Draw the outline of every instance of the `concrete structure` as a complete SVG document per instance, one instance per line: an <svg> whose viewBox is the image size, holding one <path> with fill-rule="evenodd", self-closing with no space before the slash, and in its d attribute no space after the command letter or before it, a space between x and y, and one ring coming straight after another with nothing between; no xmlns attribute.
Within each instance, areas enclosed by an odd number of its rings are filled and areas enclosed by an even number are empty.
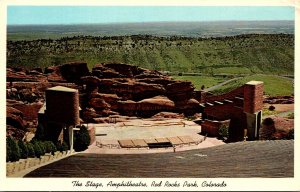
<svg viewBox="0 0 300 192"><path fill-rule="evenodd" d="M79 97L78 90L60 86L56 86L46 90L46 104L40 109L38 117L39 123L44 126L45 135L45 139L53 141L63 140L67 140L71 149L73 149L73 128L80 124L79 113L80 108L79 105Z"/></svg>
<svg viewBox="0 0 300 192"><path fill-rule="evenodd" d="M207 134L212 136L216 136L217 131L222 123L223 122L229 122L225 120L230 120L229 129L229 141L243 141L245 136L250 140L258 139L258 135L261 124L262 117L263 99L263 91L264 87L263 82L259 81L251 81L236 89L224 94L215 96L210 94L206 92L199 92L195 95L199 98L196 99L201 103L202 109L202 120L201 124L202 128L204 134ZM244 135L245 132L248 135Z"/></svg>

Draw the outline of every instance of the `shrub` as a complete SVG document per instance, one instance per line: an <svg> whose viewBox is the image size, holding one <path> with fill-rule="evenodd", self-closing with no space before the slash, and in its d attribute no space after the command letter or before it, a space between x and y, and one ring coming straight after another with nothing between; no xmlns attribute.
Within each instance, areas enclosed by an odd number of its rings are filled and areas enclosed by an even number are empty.
<svg viewBox="0 0 300 192"><path fill-rule="evenodd" d="M6 155L8 155L8 160L11 161L18 161L20 158L20 150L18 145L16 141L10 136L8 136L6 141L7 145L9 148L8 152L10 152Z"/></svg>
<svg viewBox="0 0 300 192"><path fill-rule="evenodd" d="M293 129L289 130L289 131L286 137L288 139L294 139L294 129Z"/></svg>
<svg viewBox="0 0 300 192"><path fill-rule="evenodd" d="M268 109L270 110L268 111L274 111L275 109L276 108L272 105L271 106L270 105Z"/></svg>
<svg viewBox="0 0 300 192"><path fill-rule="evenodd" d="M87 128L85 126L81 126L79 131L75 133L74 138L74 147L75 151L81 151L86 150L90 143L90 138Z"/></svg>
<svg viewBox="0 0 300 192"><path fill-rule="evenodd" d="M68 144L64 141L63 141L61 150L63 151L67 151L69 148Z"/></svg>
<svg viewBox="0 0 300 192"><path fill-rule="evenodd" d="M291 113L287 115L287 118L290 119L294 119L294 113Z"/></svg>
<svg viewBox="0 0 300 192"><path fill-rule="evenodd" d="M229 126L224 124L222 124L219 128L218 132L221 137L225 140L227 140L229 135Z"/></svg>
<svg viewBox="0 0 300 192"><path fill-rule="evenodd" d="M27 143L28 155L28 157L33 158L35 157L35 152L34 147L32 143Z"/></svg>
<svg viewBox="0 0 300 192"><path fill-rule="evenodd" d="M266 126L270 126L274 125L274 120L271 118L267 118L263 120L262 124Z"/></svg>
<svg viewBox="0 0 300 192"><path fill-rule="evenodd" d="M201 88L201 90L204 90L205 89L205 85L202 85Z"/></svg>
<svg viewBox="0 0 300 192"><path fill-rule="evenodd" d="M10 144L9 146L6 138L6 162L10 161L11 151Z"/></svg>
<svg viewBox="0 0 300 192"><path fill-rule="evenodd" d="M44 145L45 143L46 153L50 153L54 154L55 151L56 153L57 149L53 142L51 141L46 141L45 140Z"/></svg>
<svg viewBox="0 0 300 192"><path fill-rule="evenodd" d="M31 143L33 144L33 148L35 153L36 158L37 156L39 159L42 154L43 156L43 152L39 144L40 143L36 141L36 142Z"/></svg>
<svg viewBox="0 0 300 192"><path fill-rule="evenodd" d="M18 145L20 149L20 158L25 159L28 157L28 149L24 142L21 140L19 142L18 140Z"/></svg>
<svg viewBox="0 0 300 192"><path fill-rule="evenodd" d="M58 151L62 152L63 150L62 149L62 145L61 141L57 141L56 146L57 151Z"/></svg>
<svg viewBox="0 0 300 192"><path fill-rule="evenodd" d="M46 147L44 142L42 141L37 141L37 142L41 149L41 155L44 155L46 152Z"/></svg>

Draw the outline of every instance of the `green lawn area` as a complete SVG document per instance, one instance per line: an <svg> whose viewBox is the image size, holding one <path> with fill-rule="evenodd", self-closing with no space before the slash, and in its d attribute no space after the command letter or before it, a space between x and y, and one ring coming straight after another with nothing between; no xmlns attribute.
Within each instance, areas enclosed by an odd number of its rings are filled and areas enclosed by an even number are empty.
<svg viewBox="0 0 300 192"><path fill-rule="evenodd" d="M218 84L223 82L227 80L227 79L220 77L201 76L171 76L176 80L187 80L192 82L196 89L197 90L201 90L201 86L204 85L205 87L206 88L211 87Z"/></svg>
<svg viewBox="0 0 300 192"><path fill-rule="evenodd" d="M263 81L264 83L264 91L265 95L276 96L281 96L290 95L294 94L293 82L292 79L288 79L283 77L268 75L252 75L250 76L244 77L241 79L236 80L229 83L225 85L220 88L213 91L212 92L216 94L219 94L227 92L241 86L247 82L252 81L250 80Z"/></svg>

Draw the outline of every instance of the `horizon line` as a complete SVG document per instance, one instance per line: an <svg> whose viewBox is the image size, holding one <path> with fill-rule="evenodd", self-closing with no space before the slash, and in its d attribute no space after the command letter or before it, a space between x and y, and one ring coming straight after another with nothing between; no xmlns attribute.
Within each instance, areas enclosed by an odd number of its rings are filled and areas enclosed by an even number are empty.
<svg viewBox="0 0 300 192"><path fill-rule="evenodd" d="M220 22L265 22L286 21L295 22L295 20L294 19L290 20L285 19L279 20L271 20L265 19L267 20L214 20L196 21L154 21L136 22L112 22L104 23L106 22L100 23L60 23L42 24L44 23L38 24L31 23L25 24L7 24L7 26L25 26L32 25L30 26L41 25L104 25L123 24L138 24L157 23L197 23Z"/></svg>

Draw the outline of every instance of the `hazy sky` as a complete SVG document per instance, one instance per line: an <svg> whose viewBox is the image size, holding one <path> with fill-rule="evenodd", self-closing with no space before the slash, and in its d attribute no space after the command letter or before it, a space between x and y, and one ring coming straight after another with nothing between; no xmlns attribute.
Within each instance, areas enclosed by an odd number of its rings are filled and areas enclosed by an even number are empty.
<svg viewBox="0 0 300 192"><path fill-rule="evenodd" d="M89 23L104 23L127 22L145 22L168 21L212 21L235 20L294 20L294 7L258 7L252 6L240 7L234 6L205 7L201 6L195 7L182 7L170 6L166 7L158 6L145 7L137 6L138 7L130 6L125 7L117 6L48 6L8 6L8 24L66 24Z"/></svg>

